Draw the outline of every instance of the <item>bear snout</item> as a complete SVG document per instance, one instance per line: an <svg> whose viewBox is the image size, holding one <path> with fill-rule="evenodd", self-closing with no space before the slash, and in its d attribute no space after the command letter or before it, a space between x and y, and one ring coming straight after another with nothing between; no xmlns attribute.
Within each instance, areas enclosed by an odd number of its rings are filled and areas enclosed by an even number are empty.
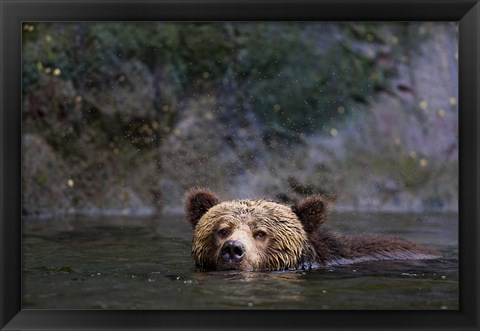
<svg viewBox="0 0 480 331"><path fill-rule="evenodd" d="M221 257L224 262L229 263L238 263L242 261L245 255L245 248L243 244L239 241L237 240L229 240L224 243L221 250Z"/></svg>

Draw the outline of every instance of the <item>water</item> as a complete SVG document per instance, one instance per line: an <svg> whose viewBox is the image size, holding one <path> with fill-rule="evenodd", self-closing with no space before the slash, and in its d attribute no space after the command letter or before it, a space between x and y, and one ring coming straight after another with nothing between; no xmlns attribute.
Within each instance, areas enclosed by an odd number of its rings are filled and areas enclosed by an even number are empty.
<svg viewBox="0 0 480 331"><path fill-rule="evenodd" d="M403 214L342 214L333 214L328 222L331 229L347 234L373 232L394 235L422 243L440 251L444 257L436 260L370 262L318 270L291 272L196 272L190 252L191 229L179 215L159 218L70 218L55 220L25 220L23 226L23 308L70 309L452 309L458 309L458 214L413 215Z"/></svg>

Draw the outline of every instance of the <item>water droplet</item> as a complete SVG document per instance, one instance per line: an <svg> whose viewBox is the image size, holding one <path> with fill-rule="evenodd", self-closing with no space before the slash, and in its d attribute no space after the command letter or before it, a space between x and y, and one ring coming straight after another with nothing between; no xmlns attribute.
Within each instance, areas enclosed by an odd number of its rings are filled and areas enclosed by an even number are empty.
<svg viewBox="0 0 480 331"><path fill-rule="evenodd" d="M423 100L419 103L419 107L424 110L426 110L428 108L428 104L427 101Z"/></svg>

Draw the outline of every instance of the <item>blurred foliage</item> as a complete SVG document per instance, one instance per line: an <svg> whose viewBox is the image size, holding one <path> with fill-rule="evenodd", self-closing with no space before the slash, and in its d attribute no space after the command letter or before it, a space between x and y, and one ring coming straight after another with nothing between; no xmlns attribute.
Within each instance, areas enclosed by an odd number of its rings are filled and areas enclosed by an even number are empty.
<svg viewBox="0 0 480 331"><path fill-rule="evenodd" d="M23 23L22 55L23 71L23 132L30 135L26 142L32 186L26 179L24 186L30 210L36 210L39 205L52 206L51 201L60 201L63 206L90 206L90 200L114 208L128 204L137 208L144 201L153 206L164 200L175 205L188 187L216 183L219 188L234 186L236 179L244 185L279 194L285 199L317 193L343 196L345 201L356 202L366 189L381 203L388 201L397 207L402 201L415 202L417 193L430 206L437 206L455 196L455 185L434 186L454 181L456 156L455 93L444 100L434 100L447 90L436 77L427 81L414 73L425 63L418 60L443 62L447 52L455 51L456 44L432 43L438 31L430 23L328 22L233 22L205 23L116 22L84 23ZM418 84L435 87L443 93L426 93ZM443 162L445 155L451 155L453 162ZM44 194L45 188L51 188L51 195Z"/></svg>
<svg viewBox="0 0 480 331"><path fill-rule="evenodd" d="M391 30L397 35L393 38L410 38L414 35L406 23L396 23L388 34L373 23L340 23L342 36L328 47L319 47L309 25L304 23L51 23L33 24L24 24L23 43L23 88L24 96L47 89L52 84L48 77L58 77L73 83L74 89L87 91L92 88L109 89L117 88L115 84L122 76L122 63L135 60L148 67L154 74L160 72L163 85L154 105L154 112L161 113L168 93L170 98L179 99L199 91L227 94L233 90L238 103L247 103L267 127L306 132L322 127L328 121L336 119L345 113L337 111L340 107L348 112L351 107L361 105L377 90L385 88L388 78L396 73L378 61L378 52L387 54L402 51L397 44L391 42ZM322 33L322 27L318 26L314 32ZM169 101L166 105L174 108Z"/></svg>

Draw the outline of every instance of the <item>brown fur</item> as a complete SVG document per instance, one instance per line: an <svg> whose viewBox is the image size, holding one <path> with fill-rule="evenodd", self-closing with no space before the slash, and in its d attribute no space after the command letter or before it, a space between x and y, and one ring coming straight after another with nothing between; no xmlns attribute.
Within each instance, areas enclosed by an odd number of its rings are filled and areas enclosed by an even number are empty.
<svg viewBox="0 0 480 331"><path fill-rule="evenodd" d="M314 195L295 205L291 207L292 211L296 214L302 223L307 233L311 233L317 229L319 225L325 222L330 208L330 201L318 195Z"/></svg>
<svg viewBox="0 0 480 331"><path fill-rule="evenodd" d="M265 200L239 200L222 202L212 193L204 189L193 189L186 194L185 208L186 216L193 228L192 251L197 266L204 270L238 269L243 270L278 270L319 267L334 264L342 264L378 260L432 258L438 256L435 252L411 242L387 236L371 235L352 237L329 232L321 226L326 220L331 202L320 196L312 196L290 208L282 204ZM221 257L222 245L231 240L243 243L245 254L241 261L237 263L225 262Z"/></svg>
<svg viewBox="0 0 480 331"><path fill-rule="evenodd" d="M215 195L209 191L204 189L199 188L197 189L192 189L186 193L186 206L185 204L186 217L189 223L194 227L202 215L212 207L219 203L219 199Z"/></svg>

